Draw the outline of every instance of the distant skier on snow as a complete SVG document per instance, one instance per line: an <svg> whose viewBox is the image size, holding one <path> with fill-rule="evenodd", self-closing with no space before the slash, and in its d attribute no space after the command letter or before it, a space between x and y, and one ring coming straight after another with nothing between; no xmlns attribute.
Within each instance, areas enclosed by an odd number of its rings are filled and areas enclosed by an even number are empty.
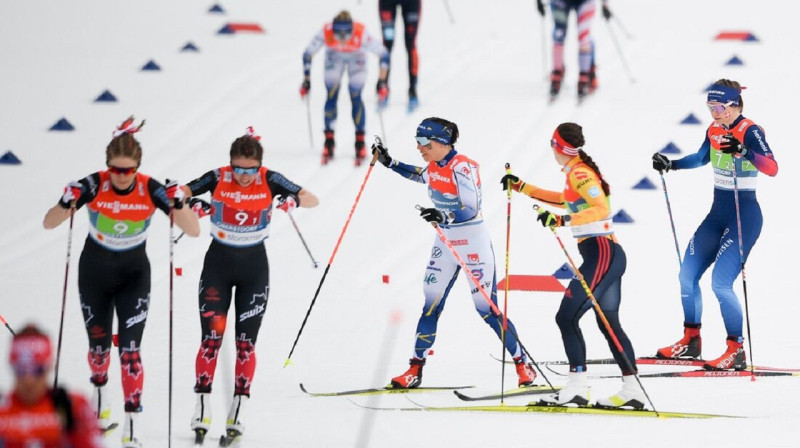
<svg viewBox="0 0 800 448"><path fill-rule="evenodd" d="M335 155L335 136L338 96L345 71L347 71L349 82L348 86L352 107L352 117L355 127L355 164L360 166L366 155L364 138L366 119L366 115L361 93L365 84L367 75L366 66L366 50L380 56L380 72L377 87L379 102L384 104L389 93L387 79L390 61L389 53L383 45L369 34L362 23L353 21L349 12L343 9L332 22L327 24L314 37L303 54L304 79L300 89L300 94L304 99L310 90L310 77L312 56L325 45L325 84L327 91L327 98L324 108L324 125L325 139L321 163L325 166Z"/></svg>
<svg viewBox="0 0 800 448"><path fill-rule="evenodd" d="M407 111L412 112L418 107L417 84L419 61L416 45L416 37L420 20L421 6L421 0L379 0L379 11L384 47L391 53L397 33L395 25L398 7L401 11L403 24L403 32L408 64L409 87L408 92L409 102Z"/></svg>

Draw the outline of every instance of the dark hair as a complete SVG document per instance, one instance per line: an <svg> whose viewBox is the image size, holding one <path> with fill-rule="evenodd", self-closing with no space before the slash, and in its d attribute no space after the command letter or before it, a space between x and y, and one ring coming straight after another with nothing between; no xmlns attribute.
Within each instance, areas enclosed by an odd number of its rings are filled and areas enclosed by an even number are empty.
<svg viewBox="0 0 800 448"><path fill-rule="evenodd" d="M591 168L599 177L605 195L610 195L610 185L605 181L599 168L593 160L582 148L585 144L585 139L582 131L582 127L575 123L567 122L559 125L557 128L559 135L568 143L578 149L578 154L582 162Z"/></svg>
<svg viewBox="0 0 800 448"><path fill-rule="evenodd" d="M738 89L741 92L742 87L739 82L727 79L719 79L713 84L717 84ZM740 93L740 94L737 100L738 102L738 107L740 108L740 112L743 111L744 106L743 99Z"/></svg>
<svg viewBox="0 0 800 448"><path fill-rule="evenodd" d="M455 123L442 118L436 117L429 117L424 120L429 120L441 125L451 132L451 137L449 143L451 146L455 144L459 136L459 132L458 127Z"/></svg>
<svg viewBox="0 0 800 448"><path fill-rule="evenodd" d="M263 148L260 143L259 140L249 135L243 135L235 140L231 145L230 154L231 160L238 157L257 160L260 164L262 162L263 154Z"/></svg>

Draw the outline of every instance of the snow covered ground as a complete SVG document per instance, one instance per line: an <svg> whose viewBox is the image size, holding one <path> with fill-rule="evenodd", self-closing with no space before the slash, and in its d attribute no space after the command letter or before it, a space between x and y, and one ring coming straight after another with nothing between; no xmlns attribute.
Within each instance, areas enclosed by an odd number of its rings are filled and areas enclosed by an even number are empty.
<svg viewBox="0 0 800 448"><path fill-rule="evenodd" d="M24 162L18 166L0 165L0 190L4 191L0 216L0 313L15 327L33 319L57 336L68 226L45 232L40 222L67 182L103 168L103 153L113 127L130 114L148 121L138 138L144 147L143 173L187 181L226 162L229 145L250 124L263 136L265 163L321 197L320 207L295 212L295 218L321 268L314 269L288 218L277 212L267 246L271 264L271 299L258 342L259 363L241 446L317 447L498 446L528 441L600 446L797 446L791 425L800 418L798 378L720 379L642 379L658 410L736 414L747 419L669 420L553 415L365 411L342 398L308 398L298 388L299 381L315 392L379 386L406 369L422 299L421 282L434 234L412 207L426 203L426 189L375 166L288 368L282 367L368 168L353 168L349 100L340 97L337 158L327 168L318 166L322 140L322 52L313 61L311 100L314 147L310 148L305 104L297 93L302 78L301 53L315 32L341 9L347 8L377 38L380 34L376 2L313 0L257 2L230 0L221 3L227 14L209 14L209 5L190 0L121 2L31 0L0 3L0 152L12 151ZM525 179L556 189L564 182L547 144L554 126L565 120L583 124L588 149L613 187L613 209L626 211L636 222L616 227L630 260L623 284L622 321L640 357L680 337L682 320L675 251L662 191L631 189L643 176L660 185L649 156L672 141L686 153L697 150L708 122L703 89L718 77L733 78L745 84L745 114L763 126L781 168L777 177L759 180L759 198L765 215L763 232L746 266L752 346L755 363L800 368L799 312L791 254L799 249L790 226L794 216L784 197L797 174L791 111L800 100L793 81L798 67L784 34L795 23L782 2L665 2L612 1L611 6L630 36L611 23L635 82L630 78L602 18L594 22L600 89L579 108L573 95L577 76L574 25L570 30L566 52L567 75L562 98L548 106L542 45L543 25L533 1L450 1L454 23L450 23L444 1L426 0L419 35L421 108L410 116L405 112L406 62L401 38L396 43L390 108L384 112L385 139L394 158L421 165L412 137L417 123L429 115L457 121L462 133L458 149L481 163L484 186L484 213L492 234L502 278L506 199L498 184L506 161ZM425 369L424 386L470 384L487 393L500 388L499 342L475 314L464 279L456 285L441 320L435 352ZM168 406L168 220L160 215L151 228L148 249L153 270L152 304L143 343L145 446L166 446ZM176 247L175 264L184 270L174 289L173 445L190 446L194 359L199 341L196 289L209 236L182 239ZM513 200L511 266L512 274L551 274L566 261L554 238L535 222L530 201L517 195ZM539 360L566 358L554 320L559 294L511 292L507 307L527 348ZM77 262L87 230L86 213L75 218L60 379L68 386L89 392L86 343L77 294ZM710 206L712 188L710 167L666 175L681 250ZM221 434L232 389L232 343L226 339L212 400L215 417L211 439ZM705 278L704 355L710 358L723 352L725 332L708 282ZM369 59L367 136L384 133L374 109L377 60ZM589 358L610 356L591 316L583 320ZM260 23L267 34L216 35L226 22ZM760 42L716 42L712 37L722 31L752 31ZM460 404L450 393L414 395L422 403L434 405ZM113 357L110 383L115 390L114 414L121 418L118 360ZM619 379L592 380L595 398L616 392ZM387 406L410 406L402 395L352 400ZM72 132L47 132L63 116L77 128ZM114 104L92 102L106 88L119 98ZM0 389L7 390L12 382L10 369L0 367ZM159 73L138 70L152 58L163 68ZM591 374L616 373L614 366L589 366ZM0 358L7 359L8 335L0 337ZM678 125L691 112L703 125ZM201 49L197 54L179 51L189 40ZM734 54L745 62L741 67L724 65ZM567 232L561 234L575 258L578 254ZM107 438L108 446L119 446L118 432ZM551 382L561 384L565 377L549 374ZM668 369L642 366L642 373ZM506 385L517 380L507 368Z"/></svg>

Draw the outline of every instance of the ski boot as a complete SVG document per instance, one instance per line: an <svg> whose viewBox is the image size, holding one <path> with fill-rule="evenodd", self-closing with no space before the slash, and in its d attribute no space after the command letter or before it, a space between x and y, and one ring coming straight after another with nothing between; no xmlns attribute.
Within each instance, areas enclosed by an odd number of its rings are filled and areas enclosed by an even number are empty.
<svg viewBox="0 0 800 448"><path fill-rule="evenodd" d="M580 101L595 91L597 87L597 81L596 76L595 67L593 64L588 72L582 72L579 74L578 91L578 97Z"/></svg>
<svg viewBox="0 0 800 448"><path fill-rule="evenodd" d="M119 425L110 421L111 414L110 401L105 385L101 386L95 386L93 391L91 404L96 416L99 430L104 435L116 428Z"/></svg>
<svg viewBox="0 0 800 448"><path fill-rule="evenodd" d="M409 98L408 109L407 111L409 114L414 112L419 106L418 96L417 95L416 90L414 87L410 87L409 90Z"/></svg>
<svg viewBox="0 0 800 448"><path fill-rule="evenodd" d="M514 362L518 376L518 386L521 387L532 386L537 375L533 367L524 357L520 356L521 357L514 358Z"/></svg>
<svg viewBox="0 0 800 448"><path fill-rule="evenodd" d="M542 398L541 402L556 405L576 404L580 406L588 405L590 397L589 388L587 382L587 371L575 372L570 371L568 375L568 380L566 385L555 394L551 394Z"/></svg>
<svg viewBox="0 0 800 448"><path fill-rule="evenodd" d="M744 370L747 366L746 361L746 355L743 346L743 338L739 337L728 337L726 341L727 345L727 349L725 353L718 358L711 361L707 361L703 366L705 370L728 370L732 369L738 371Z"/></svg>
<svg viewBox="0 0 800 448"><path fill-rule="evenodd" d="M334 135L334 131L325 131L325 139L324 146L321 163L322 165L326 165L334 156L335 144Z"/></svg>
<svg viewBox="0 0 800 448"><path fill-rule="evenodd" d="M220 437L219 445L223 447L231 446L235 442L239 440L245 429L242 420L245 405L249 397L244 395L234 395L234 398L226 420L226 434Z"/></svg>
<svg viewBox="0 0 800 448"><path fill-rule="evenodd" d="M677 342L669 346L659 349L656 354L656 358L667 359L696 359L700 357L702 345L700 334L700 325L684 324L684 336Z"/></svg>
<svg viewBox="0 0 800 448"><path fill-rule="evenodd" d="M551 83L550 88L550 102L554 101L557 97L560 91L562 82L564 75L564 69L554 69L551 73L550 79Z"/></svg>
<svg viewBox="0 0 800 448"><path fill-rule="evenodd" d="M141 442L136 438L136 434L138 434L139 428L137 423L139 412L125 412L125 420L122 441L122 448L141 448L142 446Z"/></svg>
<svg viewBox="0 0 800 448"><path fill-rule="evenodd" d="M363 162L366 156L365 144L363 131L357 131L355 137L355 166L360 166Z"/></svg>
<svg viewBox="0 0 800 448"><path fill-rule="evenodd" d="M410 361L410 367L406 372L399 376L392 378L391 383L391 387L399 389L409 389L418 387L421 383L422 375L422 369L427 359L412 358Z"/></svg>
<svg viewBox="0 0 800 448"><path fill-rule="evenodd" d="M205 437L210 428L211 418L210 393L197 393L196 396L197 397L195 411L190 425L192 430L195 432L195 445L202 445Z"/></svg>
<svg viewBox="0 0 800 448"><path fill-rule="evenodd" d="M637 409L643 409L646 398L643 391L637 381L635 375L626 375L622 377L623 383L622 389L614 395L607 398L598 400L597 405L602 407L613 408L619 408L623 407Z"/></svg>

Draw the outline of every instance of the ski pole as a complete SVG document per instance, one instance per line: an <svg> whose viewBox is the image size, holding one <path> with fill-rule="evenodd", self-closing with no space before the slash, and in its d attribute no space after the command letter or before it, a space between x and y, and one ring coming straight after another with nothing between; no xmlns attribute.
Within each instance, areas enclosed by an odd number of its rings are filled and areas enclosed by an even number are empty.
<svg viewBox="0 0 800 448"><path fill-rule="evenodd" d="M604 21L606 22L606 27L611 37L618 55L625 71L628 76L631 83L635 83L635 80L629 68L617 38L613 30L608 21Z"/></svg>
<svg viewBox="0 0 800 448"><path fill-rule="evenodd" d="M616 11L612 17L617 25L628 40L634 39L633 38L633 37L627 30L619 19L617 13L616 15Z"/></svg>
<svg viewBox="0 0 800 448"><path fill-rule="evenodd" d="M510 282L509 275L510 245L511 213L511 198L512 194L511 181L509 180L506 185L507 197L506 230L505 265L505 277L504 300L503 314L502 337L502 357L501 382L501 404L504 403L504 392L505 366L506 352L505 348L506 338L506 332L508 328L507 321L509 286ZM505 164L506 175L511 174L510 162Z"/></svg>
<svg viewBox="0 0 800 448"><path fill-rule="evenodd" d="M679 264L681 267L682 262L679 245L676 233L670 202L668 195L667 188L663 174L660 170L659 172L660 176L662 185L662 189L664 193L666 202L667 209L670 221L670 223Z"/></svg>
<svg viewBox="0 0 800 448"><path fill-rule="evenodd" d="M70 204L69 214L70 214L67 245L65 274L64 279L62 297L61 317L60 319L55 368L54 377L54 390L58 385L58 379L63 333L63 329L65 317L65 311L67 292L69 268L70 264L71 251L74 216L76 209L76 204L74 200Z"/></svg>
<svg viewBox="0 0 800 448"><path fill-rule="evenodd" d="M438 235L440 240L447 246L451 253L464 271L468 278L475 286L489 305L491 310L499 321L504 317L497 306L461 257L457 251L444 234L440 227L435 222L431 222ZM530 354L514 329L508 329L516 339L522 351L540 372L547 383L555 393L555 389L552 385L549 380ZM416 210L422 210L423 206L417 205Z"/></svg>
<svg viewBox="0 0 800 448"><path fill-rule="evenodd" d="M384 127L383 111L383 107L379 104L377 112L378 112L379 120L381 128L381 134L383 139L385 140L386 136L385 125Z"/></svg>
<svg viewBox="0 0 800 448"><path fill-rule="evenodd" d="M636 371L631 361L624 352L623 348L595 297L585 280L556 231L555 227L550 227L550 229L563 251L576 277L579 281L587 296L590 300L597 316L602 322L624 362L627 369L631 371ZM641 381L638 373L633 373L634 376L650 404L657 416L659 414ZM533 208L538 212L539 206L534 204Z"/></svg>
<svg viewBox="0 0 800 448"><path fill-rule="evenodd" d="M547 69L548 65L547 60L547 39L546 18L543 14L541 17L541 29L542 61L542 65L543 75L544 79L548 79L548 73Z"/></svg>
<svg viewBox="0 0 800 448"><path fill-rule="evenodd" d="M753 359L752 344L749 315L748 298L746 285L745 260L743 250L743 241L741 219L740 215L739 194L738 187L736 161L740 156L738 155L732 159L733 165L732 171L734 188L734 194L736 214L739 251L741 266L745 311L746 323L748 338L748 348L750 356L751 381L755 381L755 375L753 373L755 364Z"/></svg>
<svg viewBox="0 0 800 448"><path fill-rule="evenodd" d="M173 368L173 317L174 265L174 249L176 242L174 235L174 206L171 206L169 216L170 220L169 237L170 244L169 245L169 321L169 359L168 402L168 447L171 447L172 398Z"/></svg>
<svg viewBox="0 0 800 448"><path fill-rule="evenodd" d="M287 211L287 215L288 215L294 227L312 262L314 266L314 268L318 268L318 263L313 256L304 238L291 213L291 212Z"/></svg>
<svg viewBox="0 0 800 448"><path fill-rule="evenodd" d="M285 362L284 367L288 366L291 362L291 358L294 351L312 310L317 299L322 286L333 262L344 235L347 229L354 212L358 204L368 179L378 158L378 152L376 151L373 156L366 174L363 180L354 202L352 206L346 221L341 231L331 256L308 309Z"/></svg>
<svg viewBox="0 0 800 448"><path fill-rule="evenodd" d="M310 95L306 94L306 101L307 118L309 135L310 143L310 147L313 152L314 149L313 129L311 113L310 99Z"/></svg>
<svg viewBox="0 0 800 448"><path fill-rule="evenodd" d="M455 20L449 4L448 0L443 0L444 5L451 24L455 24Z"/></svg>
<svg viewBox="0 0 800 448"><path fill-rule="evenodd" d="M8 330L12 335L12 336L16 336L16 334L9 324L7 322L4 317L0 313L0 321Z"/></svg>

